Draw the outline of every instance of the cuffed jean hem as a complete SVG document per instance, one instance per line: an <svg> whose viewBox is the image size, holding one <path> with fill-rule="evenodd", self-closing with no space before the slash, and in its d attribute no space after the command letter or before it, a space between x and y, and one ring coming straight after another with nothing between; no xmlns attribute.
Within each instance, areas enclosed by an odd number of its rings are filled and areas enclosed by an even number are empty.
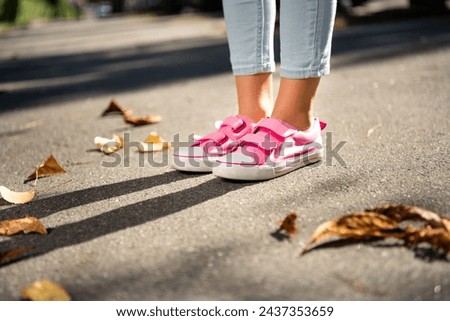
<svg viewBox="0 0 450 321"><path fill-rule="evenodd" d="M234 76L238 76L253 75L261 73L272 73L276 71L275 63L271 64L269 64L261 66L255 67L256 66L251 66L233 67L232 70Z"/></svg>
<svg viewBox="0 0 450 321"><path fill-rule="evenodd" d="M280 76L284 78L297 79L316 78L324 76L330 74L330 65L328 64L316 69L303 69L289 70L281 67L280 70Z"/></svg>

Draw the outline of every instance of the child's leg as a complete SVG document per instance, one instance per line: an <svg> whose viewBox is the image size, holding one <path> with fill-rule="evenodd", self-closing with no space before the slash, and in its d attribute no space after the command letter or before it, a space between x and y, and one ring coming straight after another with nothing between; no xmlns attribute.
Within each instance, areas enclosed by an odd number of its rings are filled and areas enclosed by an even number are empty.
<svg viewBox="0 0 450 321"><path fill-rule="evenodd" d="M236 83L238 102L239 110L239 114L246 116L256 122L270 114L273 108L273 100L272 77L272 73L261 73L256 75L236 76Z"/></svg>
<svg viewBox="0 0 450 321"><path fill-rule="evenodd" d="M313 112L312 110L314 98L321 78L292 79L286 78L281 78L279 91L272 117L273 117L288 123L300 130L308 130L313 122Z"/></svg>
<svg viewBox="0 0 450 321"><path fill-rule="evenodd" d="M275 69L273 40L276 10L274 0L223 0L224 13L227 29L231 61L233 72L236 77L236 82L239 110L239 114L246 116L256 121L266 116L273 109L272 78L271 74Z"/></svg>
<svg viewBox="0 0 450 321"><path fill-rule="evenodd" d="M272 116L291 124L301 130L307 129L311 126L313 101L320 81L320 77L329 73L330 67L331 38L333 29L336 6L336 0L282 0L280 10L281 65L281 81L278 95Z"/></svg>

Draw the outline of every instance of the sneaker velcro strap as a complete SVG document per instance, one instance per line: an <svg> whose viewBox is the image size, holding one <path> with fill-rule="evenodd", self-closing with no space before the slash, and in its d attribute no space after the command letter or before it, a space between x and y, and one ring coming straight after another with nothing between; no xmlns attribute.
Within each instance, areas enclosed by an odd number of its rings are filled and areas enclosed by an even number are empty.
<svg viewBox="0 0 450 321"><path fill-rule="evenodd" d="M255 132L262 129L266 132L269 132L278 136L285 137L287 137L297 132L296 130L287 126L282 122L276 119L272 118L264 118L257 124L254 130Z"/></svg>
<svg viewBox="0 0 450 321"><path fill-rule="evenodd" d="M227 135L221 132L217 131L216 131L205 136L198 140L201 142L212 141L218 145L222 144L223 143L228 139Z"/></svg>
<svg viewBox="0 0 450 321"><path fill-rule="evenodd" d="M257 133L249 134L245 135L242 141L243 145L247 145L248 144L258 148L259 149L269 151L275 148L277 148L282 141L283 140L279 140L267 133L261 131Z"/></svg>
<svg viewBox="0 0 450 321"><path fill-rule="evenodd" d="M221 127L225 127L226 126L230 127L233 131L234 133L239 132L244 128L245 128L245 121L240 118L236 116L231 116L227 118L222 122Z"/></svg>

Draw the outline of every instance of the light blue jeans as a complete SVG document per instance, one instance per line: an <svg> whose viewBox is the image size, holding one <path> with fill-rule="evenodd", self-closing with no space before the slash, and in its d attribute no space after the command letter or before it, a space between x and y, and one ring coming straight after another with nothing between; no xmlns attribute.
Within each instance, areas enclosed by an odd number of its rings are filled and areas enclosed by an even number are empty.
<svg viewBox="0 0 450 321"><path fill-rule="evenodd" d="M336 10L336 0L280 0L280 32L281 58L280 75L286 78L301 79L305 78L320 77L330 72L331 41ZM227 30L231 64L234 75L248 75L275 71L274 48L274 30L276 14L276 5L275 0L223 0L224 13Z"/></svg>

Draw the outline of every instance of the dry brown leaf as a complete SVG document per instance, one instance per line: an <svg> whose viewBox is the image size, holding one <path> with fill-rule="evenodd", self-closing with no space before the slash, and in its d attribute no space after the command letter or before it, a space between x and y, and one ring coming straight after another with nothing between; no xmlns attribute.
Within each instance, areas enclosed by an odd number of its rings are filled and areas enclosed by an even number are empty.
<svg viewBox="0 0 450 321"><path fill-rule="evenodd" d="M376 237L380 237L384 235L385 231L391 230L397 228L398 223L394 220L380 214L368 212L369 213L355 213L343 216L334 220L326 222L320 225L313 234L310 239L309 244L316 243L328 238L335 237L333 236L362 240Z"/></svg>
<svg viewBox="0 0 450 321"><path fill-rule="evenodd" d="M436 213L417 207L401 205L387 205L367 210L363 212L355 212L324 223L319 226L313 234L304 249L302 254L310 251L311 247L315 245L319 242L334 237L338 237L357 241L375 238L395 238L404 241L405 245L409 247L417 246L421 243L427 243L433 247L436 251L442 251L448 254L450 253L450 240L449 219ZM419 221L423 223L423 227L415 228L408 226L402 228L400 224L406 221Z"/></svg>
<svg viewBox="0 0 450 321"><path fill-rule="evenodd" d="M124 121L135 126L140 126L150 124L157 123L161 121L161 117L156 115L135 116L132 111L128 109L123 113Z"/></svg>
<svg viewBox="0 0 450 321"><path fill-rule="evenodd" d="M11 191L11 190L4 186L0 186L0 194L2 198L11 203L16 204L23 204L28 202L32 200L36 194L35 190L31 190L24 192L17 192Z"/></svg>
<svg viewBox="0 0 450 321"><path fill-rule="evenodd" d="M280 227L279 228L280 230L285 231L285 232L290 238L294 237L298 234L298 230L296 221L297 217L297 214L292 212L287 215L284 219L284 220L279 222Z"/></svg>
<svg viewBox="0 0 450 321"><path fill-rule="evenodd" d="M106 154L110 154L124 147L124 138L115 134L114 134L112 138L112 139L101 137L98 136L94 138L94 142L98 149L102 151L102 152Z"/></svg>
<svg viewBox="0 0 450 321"><path fill-rule="evenodd" d="M392 218L399 222L410 220L417 221L422 221L427 223L434 227L441 227L445 229L450 232L450 219L428 210L421 208L413 206L401 205L384 205L386 206L378 207L371 210L374 212L379 213Z"/></svg>
<svg viewBox="0 0 450 321"><path fill-rule="evenodd" d="M40 280L42 281L37 281L33 283L26 289L22 291L22 295L24 299L28 300L37 301L70 301L71 299L70 295L59 285L49 280Z"/></svg>
<svg viewBox="0 0 450 321"><path fill-rule="evenodd" d="M30 246L30 247L19 248L10 250L2 253L0 253L0 264L3 264L15 259L16 258L27 252L33 248L33 247Z"/></svg>
<svg viewBox="0 0 450 321"><path fill-rule="evenodd" d="M429 243L432 247L438 251L441 251L447 254L450 254L450 233L446 230L442 228L433 228L429 226L426 226L420 229L416 229L409 227L406 228L404 234L396 238L402 239L405 243L406 246L411 247L417 246L421 243Z"/></svg>
<svg viewBox="0 0 450 321"><path fill-rule="evenodd" d="M24 217L24 218L0 221L0 235L5 236L9 236L18 234L22 233L26 234L31 233L36 233L44 235L48 233L44 225L37 218L29 216Z"/></svg>
<svg viewBox="0 0 450 321"><path fill-rule="evenodd" d="M121 114L123 114L126 110L127 109L116 101L117 100L112 99L110 102L109 106L107 108L102 114L102 116L104 116L110 113L118 112Z"/></svg>
<svg viewBox="0 0 450 321"><path fill-rule="evenodd" d="M156 133L155 132L151 132L150 134L143 143L140 143L138 148L140 153L141 152L153 152L165 150L170 148L171 146L170 142L167 142L163 139Z"/></svg>
<svg viewBox="0 0 450 321"><path fill-rule="evenodd" d="M59 164L56 159L53 155L50 155L49 157L38 165L35 170L25 181L26 182L37 179L41 177L50 176L58 174L63 174L67 172L59 165Z"/></svg>
<svg viewBox="0 0 450 321"><path fill-rule="evenodd" d="M102 113L102 117L110 113L118 113L122 114L124 121L135 126L139 126L144 125L156 123L161 121L161 117L156 115L136 116L133 113L131 109L127 108L116 101L116 100L112 99L109 105L106 110Z"/></svg>

